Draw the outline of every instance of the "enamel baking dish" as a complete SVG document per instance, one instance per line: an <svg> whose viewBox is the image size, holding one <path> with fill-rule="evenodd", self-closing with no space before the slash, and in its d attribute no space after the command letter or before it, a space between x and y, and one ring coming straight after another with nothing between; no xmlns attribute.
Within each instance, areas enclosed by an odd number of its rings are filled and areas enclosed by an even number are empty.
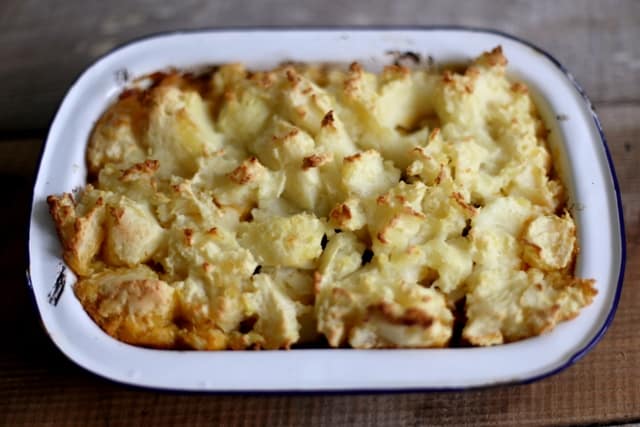
<svg viewBox="0 0 640 427"><path fill-rule="evenodd" d="M550 55L523 41L496 32L457 28L394 29L230 30L171 33L150 37L119 47L93 64L77 79L62 102L48 133L34 189L29 238L29 282L45 329L61 351L78 365L103 377L126 384L163 389L202 391L333 391L360 390L444 390L533 381L558 372L584 356L602 336L612 320L621 291L625 262L624 226L618 186L606 143L592 106L571 75ZM88 317L73 292L74 276L61 259L62 252L45 200L48 194L67 192L83 186L86 178L85 147L95 121L131 79L159 70L229 62L244 62L251 68L272 67L286 60L349 63L358 59L369 69L377 70L393 61L392 52L411 52L436 63L466 61L500 44L509 62L509 74L528 83L551 134L550 146L570 195L569 205L578 225L580 251L577 266L577 276L597 279L598 296L576 319L561 324L549 334L510 344L483 348L396 350L304 349L285 351L232 351L210 352L155 350L130 346L108 336Z"/></svg>

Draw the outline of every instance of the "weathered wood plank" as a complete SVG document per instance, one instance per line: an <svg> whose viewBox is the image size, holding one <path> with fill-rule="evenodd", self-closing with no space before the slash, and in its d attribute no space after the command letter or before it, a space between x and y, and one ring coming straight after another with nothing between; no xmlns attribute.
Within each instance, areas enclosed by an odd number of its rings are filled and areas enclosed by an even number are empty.
<svg viewBox="0 0 640 427"><path fill-rule="evenodd" d="M181 422L191 425L322 425L335 427L353 425L386 425L390 426L439 424L466 425L568 425L640 421L640 336L637 331L640 323L640 232L640 175L636 172L640 159L640 104L616 106L601 106L599 110L620 181L626 217L629 261L621 302L613 325L601 343L579 363L560 374L534 384L458 393L441 393L330 395L272 395L268 396L190 395L131 389L102 380L73 365L54 348L36 320L19 265L27 263L23 252L15 249L24 247L30 179L40 142L36 140L11 141L0 144L0 192L14 204L0 203L0 222L8 225L0 243L0 271L4 271L3 296L0 300L0 324L7 326L4 340L7 344L0 353L0 425L82 425L91 424L120 425L167 425Z"/></svg>
<svg viewBox="0 0 640 427"><path fill-rule="evenodd" d="M40 153L44 138L39 139L16 139L4 140L0 139L0 175L21 177L28 178L34 176L38 164Z"/></svg>
<svg viewBox="0 0 640 427"><path fill-rule="evenodd" d="M307 2L286 0L217 2L190 0L182 2L136 1L117 0L105 2L99 0L56 2L54 6L44 1L4 0L0 4L0 132L46 128L65 91L76 75L98 56L120 43L148 33L178 29L224 26L291 25L413 25L456 24L496 28L530 40L553 53L573 72L594 100L608 102L640 100L640 86L637 81L640 68L640 3L634 0L536 1L482 0L470 2L455 2L444 0L390 2L383 0L367 0Z"/></svg>

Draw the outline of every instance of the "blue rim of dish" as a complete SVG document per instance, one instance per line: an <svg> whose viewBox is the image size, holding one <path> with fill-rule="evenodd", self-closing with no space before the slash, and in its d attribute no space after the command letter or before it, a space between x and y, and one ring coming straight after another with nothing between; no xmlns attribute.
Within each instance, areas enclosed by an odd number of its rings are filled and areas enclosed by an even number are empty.
<svg viewBox="0 0 640 427"><path fill-rule="evenodd" d="M135 43L159 37L186 34L209 33L219 33L237 31L253 32L260 31L344 31L358 32L371 31L461 31L465 32L491 34L515 41L531 49L545 57L563 73L582 98L586 105L598 132L607 160L616 198L620 236L620 268L614 298L609 312L602 326L587 344L571 356L561 365L549 371L524 379L518 379L474 386L409 388L387 389L381 388L332 390L328 389L306 390L259 390L233 391L185 390L168 387L147 386L128 383L111 378L79 364L59 348L60 352L75 364L105 379L136 389L151 389L164 392L179 391L187 393L224 394L343 394L427 392L449 392L485 389L509 385L529 384L557 374L574 364L590 352L603 337L614 319L621 295L626 265L626 235L620 189L612 158L601 123L591 101L584 90L567 68L551 54L525 39L494 29L469 26L443 25L424 25L394 26L374 25L370 26L234 26L177 30L153 33L131 39L114 47L91 62L77 75L60 101L61 106L68 93L89 68L119 50ZM41 148L33 181L33 188L39 175L43 156L49 136L51 127L59 111L59 106L49 122L48 131ZM33 305L37 308L35 293L31 281L30 270L27 265L26 283L31 293ZM31 260L30 245L31 220L30 219L27 237L27 261ZM29 217L31 219L34 201L32 193ZM49 338L57 345L47 330L45 323L41 322Z"/></svg>

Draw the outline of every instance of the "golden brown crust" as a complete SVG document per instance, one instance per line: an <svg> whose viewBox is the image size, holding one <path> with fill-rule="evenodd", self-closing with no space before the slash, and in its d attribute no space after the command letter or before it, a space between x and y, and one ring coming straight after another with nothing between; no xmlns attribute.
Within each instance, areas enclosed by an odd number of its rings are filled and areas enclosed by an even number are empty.
<svg viewBox="0 0 640 427"><path fill-rule="evenodd" d="M63 256L66 263L77 273L83 275L89 274L92 270L92 262L99 250L104 238L104 231L102 225L104 214L104 203L102 198L98 198L95 203L84 215L78 216L72 194L65 193L61 197L49 196L47 202L64 250Z"/></svg>
<svg viewBox="0 0 640 427"><path fill-rule="evenodd" d="M344 161L349 163L358 161L358 160L362 158L362 153L356 153L356 154L349 156L345 157L344 160Z"/></svg>
<svg viewBox="0 0 640 427"><path fill-rule="evenodd" d="M128 182L142 175L146 175L150 176L154 174L159 168L159 161L157 160L148 159L141 163L138 163L123 171L120 180L124 182Z"/></svg>
<svg viewBox="0 0 640 427"><path fill-rule="evenodd" d="M240 185L243 185L255 180L257 178L256 167L259 163L256 157L251 157L246 161L244 162L230 173L229 176L230 180Z"/></svg>
<svg viewBox="0 0 640 427"><path fill-rule="evenodd" d="M514 82L511 86L511 90L514 92L522 94L527 94L528 92L528 88L524 83L520 82Z"/></svg>
<svg viewBox="0 0 640 427"><path fill-rule="evenodd" d="M482 63L486 63L491 66L498 66L505 67L508 63L507 59L503 54L502 46L497 46L489 52L485 52L478 60L477 62Z"/></svg>
<svg viewBox="0 0 640 427"><path fill-rule="evenodd" d="M178 331L173 321L175 302L173 289L164 282L156 279L130 279L118 280L117 274L126 274L116 271L101 274L91 279L82 279L75 285L74 290L86 311L101 328L110 335L118 339L131 344L162 348L172 348L175 344Z"/></svg>
<svg viewBox="0 0 640 427"><path fill-rule="evenodd" d="M452 196L458 205L470 216L474 216L477 212L476 208L473 206L467 203L462 195L458 192L453 192ZM439 174L439 176L438 181L442 180L441 179Z"/></svg>
<svg viewBox="0 0 640 427"><path fill-rule="evenodd" d="M368 316L381 315L388 323L406 326L418 326L424 328L428 328L433 324L434 320L431 316L424 312L415 308L409 308L400 314L397 314L392 304L382 302L375 305L369 306L367 309Z"/></svg>
<svg viewBox="0 0 640 427"><path fill-rule="evenodd" d="M343 203L339 205L332 209L329 216L337 224L343 224L352 218L352 214L351 210L348 205Z"/></svg>
<svg viewBox="0 0 640 427"><path fill-rule="evenodd" d="M132 92L121 98L102 115L96 124L90 137L87 152L87 163L90 174L96 175L105 164L126 162L128 158L138 158L144 147L144 134L148 125L148 110L145 105L143 96L136 92Z"/></svg>
<svg viewBox="0 0 640 427"><path fill-rule="evenodd" d="M331 160L332 156L324 155L312 154L312 155L304 157L302 163L302 169L305 170L321 166L327 163Z"/></svg>

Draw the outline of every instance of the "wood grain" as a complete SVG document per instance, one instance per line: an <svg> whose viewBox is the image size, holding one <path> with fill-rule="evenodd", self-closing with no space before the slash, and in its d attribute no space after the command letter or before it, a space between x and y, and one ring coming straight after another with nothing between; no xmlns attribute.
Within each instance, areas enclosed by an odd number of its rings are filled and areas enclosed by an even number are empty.
<svg viewBox="0 0 640 427"><path fill-rule="evenodd" d="M432 424L470 425L568 425L602 423L620 423L640 420L640 337L637 326L640 322L640 231L640 175L637 170L640 159L640 145L636 142L640 136L640 105L603 106L599 111L620 181L626 218L629 262L622 296L616 317L609 331L596 348L574 366L553 377L528 385L513 386L459 393L258 395L213 395L158 392L128 388L101 379L75 366L55 349L37 322L24 281L23 271L14 267L27 264L24 253L17 249L26 246L24 231L32 172L35 160L31 153L41 145L38 140L21 141L34 150L15 150L19 140L0 144L0 169L5 168L8 157L23 167L4 176L3 192L14 204L0 204L0 217L5 224L10 224L0 245L0 271L4 271L4 297L0 301L0 325L11 325L4 342L11 343L0 352L0 425L46 425L67 426L97 424L113 426L126 425L170 425L185 422L193 426L222 424L232 426L265 425L314 425L333 426L366 425L405 426Z"/></svg>
<svg viewBox="0 0 640 427"><path fill-rule="evenodd" d="M541 0L533 2L502 0L492 1L454 2L446 0L410 0L399 2L376 0L301 2L286 0L257 1L245 0L213 2L205 0L188 0L180 2L136 1L115 0L108 2L97 0L56 2L55 8L37 0L3 0L0 5L0 132L18 132L35 129L44 130L67 89L78 74L100 55L122 43L140 36L161 31L228 26L285 25L345 26L388 25L433 25L452 24L495 28L529 40L552 53L573 72L595 101L608 103L640 100L638 80L640 67L640 2L633 0Z"/></svg>
<svg viewBox="0 0 640 427"><path fill-rule="evenodd" d="M175 425L314 425L331 426L364 425L412 426L423 425L580 425L640 422L640 119L640 1L630 0L453 1L444 0L389 2L382 0L303 2L288 0L209 2L205 0L186 0L182 2L73 0L53 3L35 0L3 0L0 4L0 195L0 221L4 226L0 243L0 269L3 273L0 321L5 337L0 352L0 425L84 426ZM550 51L575 74L595 103L607 136L620 183L626 224L628 262L621 301L613 325L596 348L574 366L557 375L533 384L472 391L463 393L246 395L163 393L126 387L99 378L68 361L52 344L41 327L25 282L27 227L31 188L38 156L48 122L70 83L94 58L122 42L148 33L178 29L238 25L311 25L410 25L455 24L496 28L527 39Z"/></svg>

